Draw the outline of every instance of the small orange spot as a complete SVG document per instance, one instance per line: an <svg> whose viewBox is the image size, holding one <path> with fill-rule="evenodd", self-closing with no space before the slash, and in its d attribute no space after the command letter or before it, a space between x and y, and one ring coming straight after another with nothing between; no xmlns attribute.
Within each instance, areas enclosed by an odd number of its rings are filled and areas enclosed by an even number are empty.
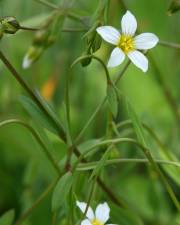
<svg viewBox="0 0 180 225"><path fill-rule="evenodd" d="M56 90L57 82L56 78L53 76L54 77L50 77L44 84L41 89L41 93L43 97L47 100L50 100L54 94L55 90Z"/></svg>

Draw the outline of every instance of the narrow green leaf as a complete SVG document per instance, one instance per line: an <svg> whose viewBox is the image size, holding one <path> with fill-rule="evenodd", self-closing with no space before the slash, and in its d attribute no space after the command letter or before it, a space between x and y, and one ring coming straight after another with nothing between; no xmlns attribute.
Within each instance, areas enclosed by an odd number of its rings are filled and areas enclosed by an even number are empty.
<svg viewBox="0 0 180 225"><path fill-rule="evenodd" d="M168 15L170 16L174 13L180 10L180 0L172 0L168 9Z"/></svg>
<svg viewBox="0 0 180 225"><path fill-rule="evenodd" d="M110 110L112 113L114 117L116 117L118 112L118 101L117 94L114 88L111 84L108 84L107 89L107 98Z"/></svg>
<svg viewBox="0 0 180 225"><path fill-rule="evenodd" d="M59 209L62 205L66 199L66 198L69 193L73 183L73 178L72 173L68 172L60 178L54 190L52 198L52 211L55 211Z"/></svg>
<svg viewBox="0 0 180 225"><path fill-rule="evenodd" d="M3 214L0 218L0 225L11 225L13 222L15 214L15 211L12 209Z"/></svg>
<svg viewBox="0 0 180 225"><path fill-rule="evenodd" d="M103 167L104 167L107 160L109 156L111 148L113 147L111 145L105 152L100 160L97 164L92 173L90 177L90 180L94 177L98 176Z"/></svg>
<svg viewBox="0 0 180 225"><path fill-rule="evenodd" d="M30 116L38 122L47 129L56 134L58 133L58 130L54 123L52 123L52 122L48 116L29 98L25 96L21 96L20 99L21 104L22 104L25 109L30 115Z"/></svg>

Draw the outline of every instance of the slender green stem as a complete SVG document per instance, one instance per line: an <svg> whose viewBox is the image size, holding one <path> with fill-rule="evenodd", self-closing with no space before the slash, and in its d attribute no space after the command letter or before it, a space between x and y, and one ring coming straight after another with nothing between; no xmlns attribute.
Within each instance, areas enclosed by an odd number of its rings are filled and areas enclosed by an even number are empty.
<svg viewBox="0 0 180 225"><path fill-rule="evenodd" d="M97 114L100 110L106 101L106 98L104 98L103 101L100 102L100 103L95 110L86 123L76 138L75 141L76 145L78 143L87 129L94 119Z"/></svg>
<svg viewBox="0 0 180 225"><path fill-rule="evenodd" d="M160 40L159 43L161 45L167 47L173 48L180 49L180 44L175 43L171 42L165 41Z"/></svg>
<svg viewBox="0 0 180 225"><path fill-rule="evenodd" d="M87 29L87 25L84 20L83 17L80 16L73 12L68 12L67 16L69 16L67 17L76 21L78 21L84 25L84 27L85 25Z"/></svg>
<svg viewBox="0 0 180 225"><path fill-rule="evenodd" d="M72 67L78 63L85 59L92 58L98 61L102 66L104 70L106 75L107 83L111 83L111 81L108 69L107 68L103 61L98 57L94 55L84 55L86 56L81 56L74 61L71 66Z"/></svg>
<svg viewBox="0 0 180 225"><path fill-rule="evenodd" d="M31 126L24 122L20 120L16 119L11 119L1 122L0 123L0 127L1 127L11 124L18 124L23 126L28 129L36 140L40 145L41 146L43 151L49 160L52 164L55 169L60 176L61 174L60 169L57 163L54 159L52 155L51 155L46 146L43 142L39 135L38 134Z"/></svg>
<svg viewBox="0 0 180 225"><path fill-rule="evenodd" d="M39 28L33 28L21 26L19 27L21 30L32 31L37 31L41 29Z"/></svg>
<svg viewBox="0 0 180 225"><path fill-rule="evenodd" d="M149 164L149 160L147 159L128 158L119 158L121 159L117 159L107 160L104 165L106 166L109 165L125 163L138 163ZM84 163L80 163L77 168L76 170L79 171L93 170L97 165L100 162L98 161L94 161L96 162ZM180 167L180 163L178 162L170 161L166 160L154 159L155 162L161 165L165 165L163 164L171 166Z"/></svg>
<svg viewBox="0 0 180 225"><path fill-rule="evenodd" d="M117 77L115 81L116 86L120 80L125 73L129 66L131 62L129 59L128 61L121 72L117 75Z"/></svg>
<svg viewBox="0 0 180 225"><path fill-rule="evenodd" d="M70 123L71 125L70 110L70 102L69 89L70 79L70 75L71 74L67 73L66 80L66 84L65 97L66 113L67 127L66 131L67 137L66 136L68 148L67 151L67 157L65 165L65 170L68 171L71 169L71 157L73 153L73 148L71 133L71 128Z"/></svg>

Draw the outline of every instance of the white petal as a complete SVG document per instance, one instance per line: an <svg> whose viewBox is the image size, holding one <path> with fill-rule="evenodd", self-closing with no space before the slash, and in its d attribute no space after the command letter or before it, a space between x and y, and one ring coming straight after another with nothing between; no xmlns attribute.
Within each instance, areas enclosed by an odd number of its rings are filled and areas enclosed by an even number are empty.
<svg viewBox="0 0 180 225"><path fill-rule="evenodd" d="M109 218L110 209L107 203L106 202L102 204L99 204L96 209L95 216L96 214L96 219L100 221L102 224L106 223L106 222Z"/></svg>
<svg viewBox="0 0 180 225"><path fill-rule="evenodd" d="M158 43L159 39L155 34L151 33L143 33L139 35L137 35L134 39L134 43L136 48L139 49L144 50L153 48Z"/></svg>
<svg viewBox="0 0 180 225"><path fill-rule="evenodd" d="M87 219L86 219L82 221L81 224L82 225L92 225L90 221Z"/></svg>
<svg viewBox="0 0 180 225"><path fill-rule="evenodd" d="M137 22L135 16L129 11L127 11L125 15L122 18L121 23L122 33L128 35L133 36L135 34L137 27Z"/></svg>
<svg viewBox="0 0 180 225"><path fill-rule="evenodd" d="M29 68L32 63L32 62L28 56L29 55L25 55L24 59L23 60L22 67L25 69Z"/></svg>
<svg viewBox="0 0 180 225"><path fill-rule="evenodd" d="M76 204L80 209L83 213L85 212L87 204L83 202L76 201ZM86 217L91 220L95 219L94 218L94 214L93 211L91 207L88 207L87 214L86 212Z"/></svg>
<svg viewBox="0 0 180 225"><path fill-rule="evenodd" d="M119 65L124 61L125 57L125 55L123 51L118 47L116 47L112 52L109 60L108 63L107 67L114 67Z"/></svg>
<svg viewBox="0 0 180 225"><path fill-rule="evenodd" d="M114 45L117 45L119 41L120 37L120 32L116 29L111 26L100 26L102 27L98 27L96 30L99 34L105 41Z"/></svg>
<svg viewBox="0 0 180 225"><path fill-rule="evenodd" d="M139 68L144 72L146 72L148 69L148 61L146 57L140 52L136 50L129 52L128 55L129 59Z"/></svg>

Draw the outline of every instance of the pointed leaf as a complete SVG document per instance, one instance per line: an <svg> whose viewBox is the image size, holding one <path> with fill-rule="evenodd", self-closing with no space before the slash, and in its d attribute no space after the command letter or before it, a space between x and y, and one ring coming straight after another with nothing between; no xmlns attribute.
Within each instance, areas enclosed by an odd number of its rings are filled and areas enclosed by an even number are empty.
<svg viewBox="0 0 180 225"><path fill-rule="evenodd" d="M73 178L72 173L68 172L60 178L54 190L52 198L52 211L55 211L59 209L62 205L66 199L66 198L69 193L73 183Z"/></svg>

